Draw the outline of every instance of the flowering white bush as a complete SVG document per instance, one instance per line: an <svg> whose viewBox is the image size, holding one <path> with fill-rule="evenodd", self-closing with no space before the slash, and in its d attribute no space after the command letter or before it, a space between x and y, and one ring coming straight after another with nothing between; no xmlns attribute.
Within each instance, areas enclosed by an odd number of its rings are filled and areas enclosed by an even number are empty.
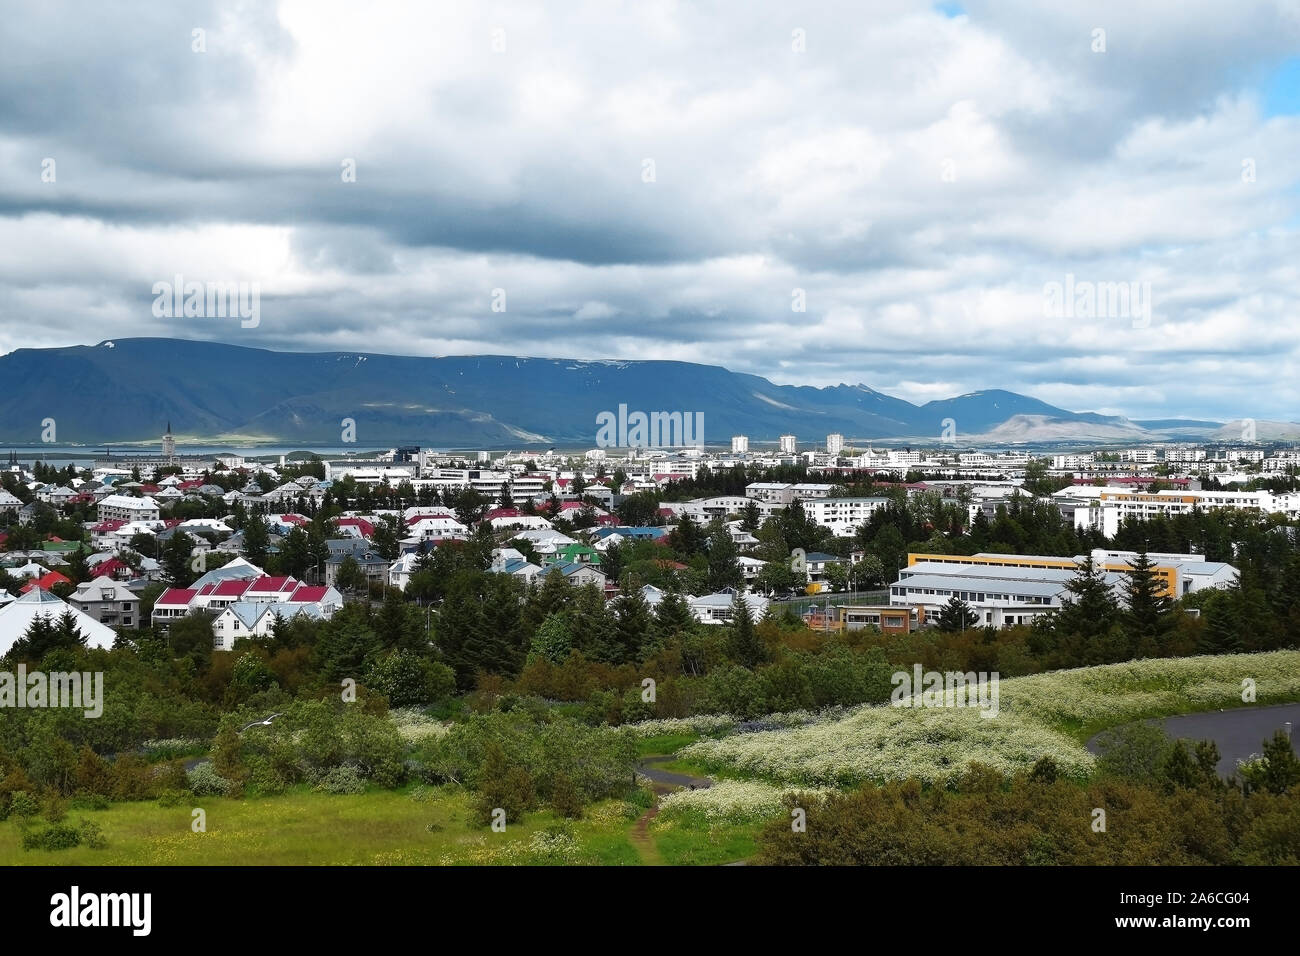
<svg viewBox="0 0 1300 956"><path fill-rule="evenodd" d="M390 709L389 718L404 741L413 744L432 737L434 738L444 736L449 730L449 724L426 715L418 707Z"/></svg>
<svg viewBox="0 0 1300 956"><path fill-rule="evenodd" d="M729 732L738 728L744 721L736 716L703 714L682 718L665 718L642 721L624 725L639 737L647 737L693 733L705 735ZM821 712L802 710L766 715L754 722L778 728L792 727L833 720L850 711L845 708L837 707Z"/></svg>
<svg viewBox="0 0 1300 956"><path fill-rule="evenodd" d="M1221 705L1241 705L1242 680L1254 679L1259 703L1300 698L1300 651L1280 651L1264 653L1147 660L1007 679L1000 683L1000 712L996 718L982 718L977 710L957 708L899 708L879 705L859 708L836 720L825 720L788 730L738 734L716 740L702 740L683 749L682 755L715 767L729 767L744 774L792 784L849 785L862 781L914 777L933 782L944 782L976 760L1007 774L1027 769L1042 756L1051 756L1062 774L1079 779L1090 774L1095 759L1068 733L1089 726L1112 726L1151 716Z"/></svg>
<svg viewBox="0 0 1300 956"><path fill-rule="evenodd" d="M738 723L737 719L728 715L697 715L692 717L654 719L623 725L638 737L650 737L692 733L705 734L731 730Z"/></svg>
<svg viewBox="0 0 1300 956"><path fill-rule="evenodd" d="M796 791L786 787L779 787L759 781L722 780L705 789L676 791L664 797L660 805L663 814L669 817L679 816L697 811L711 822L731 821L736 822L770 817L781 813L783 809L782 799L785 795ZM826 791L813 790L818 796Z"/></svg>

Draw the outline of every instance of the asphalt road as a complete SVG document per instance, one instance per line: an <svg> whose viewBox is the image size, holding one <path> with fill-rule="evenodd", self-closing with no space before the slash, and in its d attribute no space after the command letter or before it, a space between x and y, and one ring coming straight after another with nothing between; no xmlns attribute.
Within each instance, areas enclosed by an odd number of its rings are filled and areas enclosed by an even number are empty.
<svg viewBox="0 0 1300 956"><path fill-rule="evenodd" d="M1246 706L1228 710L1203 712L1170 717L1151 722L1160 724L1168 736L1174 739L1198 740L1211 739L1217 744L1221 757L1218 767L1219 773L1226 777L1235 772L1238 760L1261 752L1264 741L1269 738L1289 720L1292 725L1292 747L1300 756L1300 703L1258 707ZM1097 753L1097 735L1088 741L1087 746L1091 752Z"/></svg>

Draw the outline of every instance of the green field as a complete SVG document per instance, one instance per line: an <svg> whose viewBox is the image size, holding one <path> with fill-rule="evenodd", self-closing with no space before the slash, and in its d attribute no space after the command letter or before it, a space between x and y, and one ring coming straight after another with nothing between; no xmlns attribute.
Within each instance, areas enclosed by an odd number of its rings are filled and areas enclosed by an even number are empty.
<svg viewBox="0 0 1300 956"><path fill-rule="evenodd" d="M22 849L20 825L13 819L0 823L0 865L310 865L525 864L530 863L634 865L641 859L627 836L642 808L623 801L608 801L589 807L583 819L565 822L546 812L533 813L501 834L472 822L467 793L410 788L399 791L374 790L356 796L329 795L301 789L280 796L241 800L205 796L169 809L152 802L116 803L103 810L68 810L68 822L91 819L101 826L109 846L98 850L82 846L56 851ZM206 833L191 831L192 810L197 807L206 811Z"/></svg>

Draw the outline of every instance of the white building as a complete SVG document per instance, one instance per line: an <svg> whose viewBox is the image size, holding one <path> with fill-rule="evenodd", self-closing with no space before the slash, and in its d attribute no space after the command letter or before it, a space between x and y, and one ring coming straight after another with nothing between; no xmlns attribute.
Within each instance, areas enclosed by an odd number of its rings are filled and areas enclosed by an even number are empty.
<svg viewBox="0 0 1300 956"><path fill-rule="evenodd" d="M791 455L796 453L797 449L796 435L783 435L779 437L778 448L780 454L785 455Z"/></svg>
<svg viewBox="0 0 1300 956"><path fill-rule="evenodd" d="M101 500L98 505L99 521L117 520L130 521L158 521L161 515L157 503L150 497L131 497L123 495L111 494Z"/></svg>
<svg viewBox="0 0 1300 956"><path fill-rule="evenodd" d="M732 454L747 454L749 450L749 441L748 436L738 435L731 438L731 450Z"/></svg>
<svg viewBox="0 0 1300 956"><path fill-rule="evenodd" d="M843 450L845 444L843 435L839 433L832 433L827 436L826 443L826 450L828 455L832 457L838 457Z"/></svg>

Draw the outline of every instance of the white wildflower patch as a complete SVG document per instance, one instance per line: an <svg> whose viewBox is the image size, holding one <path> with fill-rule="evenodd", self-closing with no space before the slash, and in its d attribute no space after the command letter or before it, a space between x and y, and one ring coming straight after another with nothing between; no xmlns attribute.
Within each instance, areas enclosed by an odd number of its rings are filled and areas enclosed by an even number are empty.
<svg viewBox="0 0 1300 956"><path fill-rule="evenodd" d="M797 790L786 787L780 787L759 781L722 780L705 789L676 791L661 799L661 812L670 818L696 812L700 813L711 822L737 822L774 817L784 811L783 798L790 793L814 794L819 798L826 790Z"/></svg>
<svg viewBox="0 0 1300 956"><path fill-rule="evenodd" d="M1078 779L1090 775L1096 762L1083 745L1059 728L1077 729L1086 725L1114 726L1148 716L1239 703L1242 678L1250 677L1258 683L1261 703L1300 697L1300 651L1278 651L1269 653L1147 660L1002 680L1000 714L996 720L981 720L977 711L966 709L904 709L878 705L859 708L836 720L825 720L790 729L741 734L693 743L681 752L686 758L787 784L842 786L869 780L917 778L930 782L945 782L977 761L1006 774L1027 770L1043 755L1053 758L1061 774Z"/></svg>

